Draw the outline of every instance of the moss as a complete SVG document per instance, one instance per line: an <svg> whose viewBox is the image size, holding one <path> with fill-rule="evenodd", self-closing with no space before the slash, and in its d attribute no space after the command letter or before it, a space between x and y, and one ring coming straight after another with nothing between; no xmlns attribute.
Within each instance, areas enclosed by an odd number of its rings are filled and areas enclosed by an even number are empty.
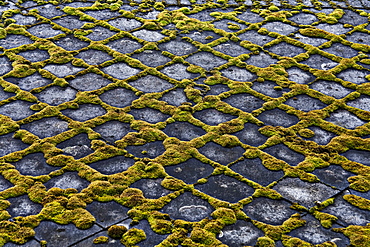
<svg viewBox="0 0 370 247"><path fill-rule="evenodd" d="M125 233L123 235L121 239L121 243L125 245L126 247L130 247L135 245L140 242L146 239L146 235L144 231L140 229L132 228Z"/></svg>
<svg viewBox="0 0 370 247"><path fill-rule="evenodd" d="M259 237L257 240L256 247L273 247L275 246L275 242L271 239L268 237Z"/></svg>
<svg viewBox="0 0 370 247"><path fill-rule="evenodd" d="M104 236L100 236L96 238L93 240L94 245L95 244L103 244L108 243L109 240L108 237Z"/></svg>
<svg viewBox="0 0 370 247"><path fill-rule="evenodd" d="M127 232L127 228L125 226L121 225L113 225L108 228L108 235L113 238L117 239L121 239L123 235L123 234Z"/></svg>
<svg viewBox="0 0 370 247"><path fill-rule="evenodd" d="M219 208L215 210L211 215L213 218L217 219L223 223L223 224L228 225L233 224L237 221L234 211L228 208Z"/></svg>

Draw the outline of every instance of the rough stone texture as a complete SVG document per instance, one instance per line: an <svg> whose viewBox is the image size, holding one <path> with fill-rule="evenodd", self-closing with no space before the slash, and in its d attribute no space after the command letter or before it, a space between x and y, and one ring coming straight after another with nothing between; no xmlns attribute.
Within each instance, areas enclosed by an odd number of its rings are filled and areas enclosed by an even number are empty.
<svg viewBox="0 0 370 247"><path fill-rule="evenodd" d="M161 186L161 181L162 183L163 179L142 179L130 185L131 188L137 188L141 190L146 198L151 199L156 199L160 197L164 196L170 193L172 191L165 189L165 188Z"/></svg>
<svg viewBox="0 0 370 247"><path fill-rule="evenodd" d="M11 119L16 121L19 120L26 118L35 113L35 112L30 109L30 106L34 105L32 103L20 100L17 100L1 106L0 107L0 114L10 117Z"/></svg>
<svg viewBox="0 0 370 247"><path fill-rule="evenodd" d="M124 157L125 156L115 156L115 157L99 161L89 164L89 166L98 171L104 174L108 175L122 172L126 170L136 162L133 159Z"/></svg>
<svg viewBox="0 0 370 247"><path fill-rule="evenodd" d="M278 126L289 127L297 123L299 120L296 116L289 114L288 114L282 110L278 109L274 109L272 110L266 111L259 115L258 119L262 121L267 125Z"/></svg>
<svg viewBox="0 0 370 247"><path fill-rule="evenodd" d="M245 69L234 66L232 66L228 68L221 71L223 75L224 76L232 80L239 81L251 81L255 79L256 77L257 76Z"/></svg>
<svg viewBox="0 0 370 247"><path fill-rule="evenodd" d="M288 99L285 103L286 104L291 106L295 108L296 109L307 112L309 111L322 109L323 108L327 106L327 105L323 103L319 100L306 95L298 95L293 98Z"/></svg>
<svg viewBox="0 0 370 247"><path fill-rule="evenodd" d="M230 148L227 148L213 142L208 142L207 144L200 148L199 147L199 152L204 155L208 158L221 164L226 165L236 160L242 156L245 150L242 147L238 146Z"/></svg>
<svg viewBox="0 0 370 247"><path fill-rule="evenodd" d="M264 101L260 99L248 94L237 94L233 95L224 100L227 103L234 107L246 112L251 112L259 108L261 108Z"/></svg>
<svg viewBox="0 0 370 247"><path fill-rule="evenodd" d="M184 162L173 166L169 166L165 168L167 173L171 176L180 179L188 184L192 184L196 183L199 179L209 176L213 172L213 168L209 165L205 164L198 160L194 158L192 158Z"/></svg>
<svg viewBox="0 0 370 247"><path fill-rule="evenodd" d="M144 64L148 66L153 67L161 66L171 61L171 59L161 54L161 52L159 51L145 50L144 52L137 54L132 55L133 58L137 59Z"/></svg>
<svg viewBox="0 0 370 247"><path fill-rule="evenodd" d="M160 92L172 88L173 86L172 84L160 78L151 75L147 75L147 76L140 78L136 81L130 82L130 85L141 91L145 92L146 93Z"/></svg>
<svg viewBox="0 0 370 247"><path fill-rule="evenodd" d="M74 120L83 122L88 120L105 114L106 110L99 105L89 104L82 104L84 105L80 105L78 109L67 109L62 111L62 113L68 117L72 118Z"/></svg>
<svg viewBox="0 0 370 247"><path fill-rule="evenodd" d="M77 77L69 82L70 86L80 91L89 91L96 90L103 87L113 82L109 80L100 75L92 73L88 73Z"/></svg>
<svg viewBox="0 0 370 247"><path fill-rule="evenodd" d="M105 123L94 128L94 130L100 134L102 138L103 139L111 144L125 136L130 132L134 132L133 131L128 123L124 123L117 121L110 121Z"/></svg>
<svg viewBox="0 0 370 247"><path fill-rule="evenodd" d="M366 123L366 122L358 118L358 117L351 113L346 110L339 109L329 115L331 116L325 119L325 120L344 128L350 129L354 129Z"/></svg>
<svg viewBox="0 0 370 247"><path fill-rule="evenodd" d="M144 108L140 109L132 109L129 113L135 117L133 118L144 121L151 123L156 123L165 121L169 116L169 115L163 113L157 110L150 108Z"/></svg>
<svg viewBox="0 0 370 247"><path fill-rule="evenodd" d="M52 118L41 119L43 120L37 120L33 122L23 125L22 124L22 129L25 129L32 133L40 138L44 138L54 136L68 130L68 122L59 119L55 117L50 117Z"/></svg>
<svg viewBox="0 0 370 247"><path fill-rule="evenodd" d="M255 227L252 223L240 220L238 220L235 224L228 226L225 227L222 231L222 232L218 237L218 239L222 241L223 243L233 247L240 246L244 246L246 245L253 246L256 244L257 240L258 237L262 237L264 235L262 231Z"/></svg>
<svg viewBox="0 0 370 247"><path fill-rule="evenodd" d="M228 114L226 114L215 109L204 109L206 110L199 111L194 113L193 116L198 119L199 119L207 124L212 125L217 125L221 123L229 121L235 118L235 116Z"/></svg>
<svg viewBox="0 0 370 247"><path fill-rule="evenodd" d="M169 136L171 137L175 137L183 141L189 141L195 138L197 138L207 133L201 128L186 122L176 122L168 125L166 127L163 131L165 133Z"/></svg>
<svg viewBox="0 0 370 247"><path fill-rule="evenodd" d="M126 148L128 152L133 154L136 157L143 158L145 157L150 158L154 158L162 154L165 150L165 149L161 141L154 141L156 142L151 142L141 146L129 146Z"/></svg>
<svg viewBox="0 0 370 247"><path fill-rule="evenodd" d="M116 107L120 107L122 108L130 105L132 101L138 98L135 94L134 92L124 88L116 88L105 92L99 96L103 102Z"/></svg>
<svg viewBox="0 0 370 247"><path fill-rule="evenodd" d="M26 77L22 78L10 77L6 78L6 80L14 84L18 85L21 89L29 91L35 88L42 87L51 83L53 82L49 79L43 77L39 74L38 73L34 73L33 75ZM0 98L1 101L3 99L1 98Z"/></svg>

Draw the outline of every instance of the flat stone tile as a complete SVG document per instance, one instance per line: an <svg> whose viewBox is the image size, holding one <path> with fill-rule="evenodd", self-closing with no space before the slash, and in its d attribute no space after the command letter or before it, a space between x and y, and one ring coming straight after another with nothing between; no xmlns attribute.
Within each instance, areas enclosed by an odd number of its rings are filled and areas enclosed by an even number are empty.
<svg viewBox="0 0 370 247"><path fill-rule="evenodd" d="M56 106L63 103L73 100L76 96L77 91L69 87L62 88L62 87L57 86L53 86L46 89L39 93L35 94L36 97L41 101L46 103L50 105Z"/></svg>
<svg viewBox="0 0 370 247"><path fill-rule="evenodd" d="M301 42L305 44L308 44L314 46L319 46L328 41L329 40L327 40L323 38L317 38L309 37L302 35L298 33L296 34L295 34L293 38L296 39Z"/></svg>
<svg viewBox="0 0 370 247"><path fill-rule="evenodd" d="M136 16L139 17L150 20L156 20L159 13L161 13L160 11L152 10L153 11L143 12L138 12L137 11Z"/></svg>
<svg viewBox="0 0 370 247"><path fill-rule="evenodd" d="M171 192L172 191L168 190L161 186L161 182L163 181L162 177L157 179L141 179L137 181L130 185L131 188L135 188L140 189L143 193L144 196L149 199L156 199L165 196Z"/></svg>
<svg viewBox="0 0 370 247"><path fill-rule="evenodd" d="M304 50L306 49L289 44L285 42L281 42L281 43L271 46L273 47L268 48L269 51L278 55L283 56L292 57L297 56L297 55L308 51Z"/></svg>
<svg viewBox="0 0 370 247"><path fill-rule="evenodd" d="M37 9L38 10L40 15L47 18L51 18L56 16L60 16L64 14L65 14L62 10L56 9L54 5L48 4L44 5L31 8L33 9ZM34 7L34 2L33 5Z"/></svg>
<svg viewBox="0 0 370 247"><path fill-rule="evenodd" d="M194 117L209 125L217 125L221 123L229 121L237 117L235 116L221 112L215 109L206 109L204 110L198 111L194 113L193 114Z"/></svg>
<svg viewBox="0 0 370 247"><path fill-rule="evenodd" d="M221 70L223 76L224 76L232 80L239 81L244 81L242 82L248 81L252 81L258 77L244 68L240 68L235 66L230 66L229 68Z"/></svg>
<svg viewBox="0 0 370 247"><path fill-rule="evenodd" d="M308 129L312 130L314 132L314 136L310 138L307 138L307 140L310 140L315 142L320 145L325 145L329 143L333 137L337 136L337 135L331 132L325 130L319 127L315 126L310 126Z"/></svg>
<svg viewBox="0 0 370 247"><path fill-rule="evenodd" d="M155 233L151 228L147 220L141 220L138 225L135 225L130 228L133 228L140 229L144 231L146 236L146 239L139 243L137 245L141 247L151 246L155 246L159 244L164 240L167 238L168 234L163 235Z"/></svg>
<svg viewBox="0 0 370 247"><path fill-rule="evenodd" d="M62 189L74 188L80 191L85 188L87 188L90 183L86 180L78 176L76 172L65 172L64 174L52 178L44 184L47 189L53 188L56 187ZM93 229L95 227L93 227L89 229ZM36 236L37 238L37 234L36 232ZM74 233L77 234L77 232ZM49 232L50 234L50 229Z"/></svg>
<svg viewBox="0 0 370 247"><path fill-rule="evenodd" d="M136 157L143 158L150 158L152 159L164 153L165 151L165 149L162 142L160 141L155 141L139 146L127 146L126 148L128 152L132 154Z"/></svg>
<svg viewBox="0 0 370 247"><path fill-rule="evenodd" d="M103 229L94 224L91 228L86 230L82 230L78 229L75 225L71 224L63 225L58 224L51 221L42 221L39 226L35 228L35 238L40 241L43 240L47 241L48 245L53 246L57 246L61 243L66 246L68 246ZM49 234L52 232L54 234Z"/></svg>
<svg viewBox="0 0 370 247"><path fill-rule="evenodd" d="M10 198L8 200L11 204L7 209L7 210L12 217L14 217L23 216L23 217L31 215L37 215L42 210L43 206L40 204L33 202L29 199L27 195L22 195L22 196Z"/></svg>
<svg viewBox="0 0 370 247"><path fill-rule="evenodd" d="M43 153L33 153L27 155L20 160L14 163L13 164L19 172L23 175L38 176L48 174L51 172L59 169L59 167L57 167L51 166L47 164L45 159Z"/></svg>
<svg viewBox="0 0 370 247"><path fill-rule="evenodd" d="M173 90L172 90L169 92L164 94L162 98L159 99L165 101L171 105L180 106L182 103L189 102L183 89L177 88Z"/></svg>
<svg viewBox="0 0 370 247"><path fill-rule="evenodd" d="M60 39L56 41L54 41L55 44L59 46L68 51L79 50L83 48L88 46L89 44L88 42L82 41L72 35L67 35L67 36Z"/></svg>
<svg viewBox="0 0 370 247"><path fill-rule="evenodd" d="M291 204L283 200L273 200L268 198L262 197L254 198L252 202L246 205L243 210L246 214L254 220L269 224L276 225L282 225L284 221L290 218L290 216L298 212L290 209Z"/></svg>
<svg viewBox="0 0 370 247"><path fill-rule="evenodd" d="M299 120L295 115L289 114L282 110L277 108L272 110L268 110L262 113L258 116L258 119L262 121L267 125L288 127L294 125L299 122Z"/></svg>
<svg viewBox="0 0 370 247"><path fill-rule="evenodd" d="M347 40L356 43L365 44L369 44L370 40L370 36L369 34L357 31L356 31L351 34L347 36Z"/></svg>
<svg viewBox="0 0 370 247"><path fill-rule="evenodd" d="M368 122L362 120L353 114L347 111L348 110L339 109L330 114L330 117L323 119L344 128L350 129L354 129Z"/></svg>
<svg viewBox="0 0 370 247"><path fill-rule="evenodd" d="M163 55L162 55L160 51L146 50L144 52L137 54L132 55L132 58L138 59L141 62L146 65L150 67L157 67L165 64L171 61L171 59Z"/></svg>
<svg viewBox="0 0 370 247"><path fill-rule="evenodd" d="M238 146L230 148L231 147L227 148L213 142L209 142L202 147L198 149L200 153L206 156L206 157L223 165L226 165L236 160L241 157L245 151L242 147Z"/></svg>
<svg viewBox="0 0 370 247"><path fill-rule="evenodd" d="M156 123L165 121L166 119L170 117L170 115L166 114L163 113L157 110L150 108L143 108L139 109L132 109L129 113L134 116L135 119L145 121L151 123Z"/></svg>
<svg viewBox="0 0 370 247"><path fill-rule="evenodd" d="M354 91L354 90L344 87L341 85L335 82L322 80L319 80L314 83L310 85L311 88L324 94L338 99L342 98L346 96L350 93Z"/></svg>
<svg viewBox="0 0 370 247"><path fill-rule="evenodd" d="M109 80L100 75L93 73L88 73L83 75L82 75L75 78L69 81L69 85L75 89L79 90L80 91L90 91L99 89L106 86L111 83L113 82Z"/></svg>
<svg viewBox="0 0 370 247"><path fill-rule="evenodd" d="M350 24L355 26L360 25L366 23L368 23L368 18L364 16L362 16L353 11L349 10L347 10L346 9L345 14L339 21L341 23L346 24L344 23Z"/></svg>
<svg viewBox="0 0 370 247"><path fill-rule="evenodd" d="M254 193L254 189L245 183L238 180L232 177L226 176L222 174L222 175L211 176L208 180L207 183L199 185L195 185L195 188L209 195L218 199L232 203L236 203L240 200L250 196Z"/></svg>
<svg viewBox="0 0 370 247"><path fill-rule="evenodd" d="M11 17L11 18L15 20L17 25L29 25L37 23L37 19L35 17L31 16L26 16L21 14L17 14Z"/></svg>
<svg viewBox="0 0 370 247"><path fill-rule="evenodd" d="M51 25L49 24L40 24L27 29L27 31L33 35L38 37L41 38L50 38L58 35L64 33L60 30L53 29Z"/></svg>
<svg viewBox="0 0 370 247"><path fill-rule="evenodd" d="M213 53L203 52L199 52L185 59L188 61L188 62L196 65L206 69L207 70L211 70L227 62L227 60L221 58L212 54Z"/></svg>
<svg viewBox="0 0 370 247"><path fill-rule="evenodd" d="M13 69L11 63L7 57L0 57L0 76L1 76L8 73L9 72Z"/></svg>
<svg viewBox="0 0 370 247"><path fill-rule="evenodd" d="M13 93L5 92L1 86L0 89L0 101L10 98L11 97L16 95Z"/></svg>
<svg viewBox="0 0 370 247"><path fill-rule="evenodd" d="M288 79L292 81L296 82L300 84L306 84L315 80L316 77L307 71L305 71L297 67L292 67L286 70L286 71L288 74Z"/></svg>
<svg viewBox="0 0 370 247"><path fill-rule="evenodd" d="M198 50L195 46L190 43L180 39L181 38L177 38L168 42L159 44L158 47L161 51L166 51L171 53L177 56L182 56L187 55L191 53L195 52Z"/></svg>
<svg viewBox="0 0 370 247"><path fill-rule="evenodd" d="M211 21L215 19L214 17L210 16L210 13L214 12L213 11L209 9L205 9L207 10L200 11L200 12L188 15L188 17L192 18L197 19L204 22L205 21Z"/></svg>
<svg viewBox="0 0 370 247"><path fill-rule="evenodd" d="M348 159L352 161L360 163L366 165L370 165L370 153L369 151L357 150L352 150L352 149L340 154L346 157Z"/></svg>
<svg viewBox="0 0 370 247"><path fill-rule="evenodd" d="M307 222L304 226L297 228L287 234L293 237L297 237L312 244L320 244L330 240L337 239L335 242L337 246L349 246L349 239L342 234L334 232L330 229L326 229L322 227L319 221L309 214L302 217Z"/></svg>
<svg viewBox="0 0 370 247"><path fill-rule="evenodd" d="M62 17L59 19L54 19L53 22L59 25L69 29L71 30L74 29L81 29L82 26L86 23L88 22L79 20L79 18L74 16L64 16L66 17Z"/></svg>
<svg viewBox="0 0 370 247"><path fill-rule="evenodd" d="M83 122L96 117L101 116L107 113L107 111L99 105L89 104L81 104L78 109L67 109L62 111L63 114L68 117L73 119L74 120Z"/></svg>
<svg viewBox="0 0 370 247"><path fill-rule="evenodd" d="M161 211L170 215L171 219L179 219L192 222L199 221L210 216L214 209L207 201L195 196L190 192L185 192L176 198L163 207Z"/></svg>
<svg viewBox="0 0 370 247"><path fill-rule="evenodd" d="M274 22L269 22L266 24L262 25L262 27L267 29L267 30L271 32L275 32L280 34L283 35L287 35L294 32L298 30L298 28L278 21L272 21Z"/></svg>
<svg viewBox="0 0 370 247"><path fill-rule="evenodd" d="M181 140L182 141L189 141L195 138L197 138L201 136L206 134L207 132L205 131L200 127L191 124L187 122L173 122L175 123L168 124L164 130L162 131L170 137L175 137Z"/></svg>
<svg viewBox="0 0 370 247"><path fill-rule="evenodd" d="M88 11L84 11L85 14L89 15L94 18L98 20L105 20L113 18L121 15L120 13L116 11L112 11L108 9L101 9L103 10L93 11L95 10Z"/></svg>
<svg viewBox="0 0 370 247"><path fill-rule="evenodd" d="M96 65L101 64L109 60L113 59L113 57L104 52L97 50L91 49L89 50L80 52L79 54L74 57L78 58L83 59L85 62L91 65Z"/></svg>
<svg viewBox="0 0 370 247"><path fill-rule="evenodd" d="M124 123L117 121L108 121L103 124L98 126L94 128L94 131L98 132L105 141L107 141L112 144L116 141L127 135L129 132L133 132L133 131L130 127L130 123Z"/></svg>
<svg viewBox="0 0 370 247"><path fill-rule="evenodd" d="M250 30L243 33L238 36L240 39L249 41L260 46L262 46L269 42L270 42L276 38L269 37L271 36L263 35L259 34L257 31L253 30Z"/></svg>
<svg viewBox="0 0 370 247"><path fill-rule="evenodd" d="M0 177L0 190L3 191L9 188L13 187L13 184L9 182L9 181L5 179L1 176ZM0 145L2 144L0 141ZM0 155L2 156L1 153ZM0 140L1 142L1 138Z"/></svg>
<svg viewBox="0 0 370 247"><path fill-rule="evenodd" d="M20 35L9 34L5 39L0 39L0 46L6 49L16 48L17 47L28 44L32 44L33 42L32 40L27 37ZM4 59L2 56L1 59Z"/></svg>
<svg viewBox="0 0 370 247"><path fill-rule="evenodd" d="M352 28L345 28L342 23L332 24L322 23L314 27L316 27L325 31L338 35L344 34L350 31L351 31Z"/></svg>
<svg viewBox="0 0 370 247"><path fill-rule="evenodd" d="M323 70L328 70L333 68L339 64L331 60L330 59L317 54L313 54L307 59L301 62L303 64L305 64L311 67L311 68Z"/></svg>
<svg viewBox="0 0 370 247"><path fill-rule="evenodd" d="M237 132L233 135L237 136L240 141L246 144L254 146L258 146L263 144L268 138L258 132L258 130L260 127L250 123L246 123L244 126L243 130Z"/></svg>
<svg viewBox="0 0 370 247"><path fill-rule="evenodd" d="M297 14L292 17L288 18L290 20L298 24L303 25L309 25L313 23L314 22L318 21L317 17L315 15L306 13L301 13Z"/></svg>
<svg viewBox="0 0 370 247"><path fill-rule="evenodd" d="M225 102L229 104L234 107L246 112L251 112L262 107L263 103L265 103L266 102L256 97L249 94L244 93L242 94L235 94L223 100Z"/></svg>
<svg viewBox="0 0 370 247"><path fill-rule="evenodd" d="M75 136L69 139L58 144L57 147L63 150L63 151L66 155L70 155L77 159L81 158L92 153L93 153L93 151L90 147L90 142L91 142L88 138L87 134L83 133Z"/></svg>
<svg viewBox="0 0 370 247"><path fill-rule="evenodd" d="M68 122L61 120L56 117L48 117L50 118L45 118L38 120L32 122L21 126L22 129L25 129L41 138L51 137L59 134L63 132L68 130Z"/></svg>
<svg viewBox="0 0 370 247"><path fill-rule="evenodd" d="M52 83L52 80L42 77L39 73L35 73L31 75L26 77L20 78L13 77L9 77L5 78L5 80L14 84L20 87L21 89L29 91L35 88L42 87ZM1 101L1 97L0 95L0 99Z"/></svg>
<svg viewBox="0 0 370 247"><path fill-rule="evenodd" d="M82 240L82 241L75 244L70 247L95 247L101 245L99 246L116 247L121 247L125 246L120 242L120 239L114 239L110 238L109 237L108 242L101 244L94 244L94 239L102 236L107 237L108 234L107 231L103 231L99 232L86 239Z"/></svg>
<svg viewBox="0 0 370 247"><path fill-rule="evenodd" d="M365 77L369 74L370 74L368 71L363 70L351 69L347 69L337 74L336 76L341 79L357 84L360 84L368 82L366 78Z"/></svg>
<svg viewBox="0 0 370 247"><path fill-rule="evenodd" d="M315 169L312 173L317 176L320 180L322 182L328 185L333 186L341 190L345 189L350 185L347 181L348 178L355 175L355 174L352 173L345 170L339 166L334 165L330 165L330 166L323 168L319 169Z"/></svg>
<svg viewBox="0 0 370 247"><path fill-rule="evenodd" d="M194 158L192 158L188 160L179 164L172 166L166 166L165 169L166 171L169 175L182 180L183 181L188 184L192 184L196 183L199 179L204 178L210 175L214 171L213 167L207 164L205 164L198 160Z"/></svg>
<svg viewBox="0 0 370 247"><path fill-rule="evenodd" d="M30 109L30 106L34 104L35 103L32 103L20 100L16 100L1 106L0 107L0 114L10 117L12 120L17 121L28 117L35 113L35 112Z"/></svg>
<svg viewBox="0 0 370 247"><path fill-rule="evenodd" d="M251 52L251 51L245 48L234 42L230 41L228 41L228 42L220 44L212 48L215 50L234 57L244 54L247 54Z"/></svg>
<svg viewBox="0 0 370 247"><path fill-rule="evenodd" d="M116 63L112 65L102 68L101 70L106 73L116 78L121 80L126 79L130 77L139 73L140 71L140 70L129 66L125 63L121 62L122 63Z"/></svg>
<svg viewBox="0 0 370 247"><path fill-rule="evenodd" d="M153 31L142 29L143 30L136 31L132 33L135 36L140 39L142 39L146 41L152 42L156 42L162 39L167 36L161 34L159 31Z"/></svg>
<svg viewBox="0 0 370 247"><path fill-rule="evenodd" d="M348 101L347 104L349 106L358 108L365 111L370 111L370 97L366 95L361 95L360 97L352 101Z"/></svg>
<svg viewBox="0 0 370 247"><path fill-rule="evenodd" d="M66 77L66 76L75 74L80 71L84 70L84 68L76 67L71 64L72 63L69 63L61 65L57 64L49 64L42 68L50 72L56 76L61 78Z"/></svg>
<svg viewBox="0 0 370 247"><path fill-rule="evenodd" d="M120 17L113 20L108 21L109 24L115 27L124 31L130 31L141 26L142 24L142 23L134 19L131 19L123 17ZM105 16L100 14L101 13L99 10L98 15L99 16Z"/></svg>
<svg viewBox="0 0 370 247"><path fill-rule="evenodd" d="M277 62L278 60L273 58L268 54L264 52L261 52L257 55L253 55L248 59L245 62L250 65L253 65L258 67L265 68Z"/></svg>
<svg viewBox="0 0 370 247"><path fill-rule="evenodd" d="M88 38L94 41L97 41L104 40L116 34L117 33L109 30L109 29L99 26L97 26L91 29L93 32L85 36Z"/></svg>
<svg viewBox="0 0 370 247"><path fill-rule="evenodd" d="M34 49L36 50L30 50L18 53L18 55L19 55L32 62L36 62L43 61L50 58L50 57L47 51L42 50L38 49Z"/></svg>
<svg viewBox="0 0 370 247"><path fill-rule="evenodd" d="M111 158L102 160L89 164L89 166L103 174L108 175L119 173L125 171L135 163L133 159L122 156L116 156Z"/></svg>
<svg viewBox="0 0 370 247"><path fill-rule="evenodd" d="M115 224L119 222L128 218L129 218L127 214L129 208L123 206L114 201L106 202L101 202L93 201L93 202L89 204L86 206L86 210L90 212L94 217L96 219L96 223L105 228Z"/></svg>
<svg viewBox="0 0 370 247"><path fill-rule="evenodd" d="M322 202L331 197L339 192L339 190L334 189L321 183L313 183L305 182L297 178L288 178L290 177L282 179L284 180L278 182L273 188L275 190L281 194L284 198L289 200L294 203L295 202L301 205L306 207L310 207L314 206L316 201Z"/></svg>
<svg viewBox="0 0 370 247"><path fill-rule="evenodd" d="M227 85L219 84L211 86L210 85L210 90L205 94L208 95L218 95L225 92L229 91L230 89Z"/></svg>
<svg viewBox="0 0 370 247"><path fill-rule="evenodd" d="M187 68L188 67L182 64L176 63L169 66L167 66L163 69L159 71L161 72L168 76L172 78L180 81L183 79L191 79L196 77L198 75L196 74L190 73L186 70Z"/></svg>
<svg viewBox="0 0 370 247"><path fill-rule="evenodd" d="M251 23L255 23L260 22L264 20L264 18L259 15L248 10L243 12L242 13L237 15L237 19L238 18L241 20Z"/></svg>
<svg viewBox="0 0 370 247"><path fill-rule="evenodd" d="M149 93L160 92L167 90L173 87L174 87L174 85L158 77L151 75L147 75L147 76L139 78L139 79L132 82L129 82L130 85L141 91L145 93Z"/></svg>
<svg viewBox="0 0 370 247"><path fill-rule="evenodd" d="M248 179L258 183L263 186L266 186L275 181L283 177L285 172L281 171L273 171L269 170L263 166L261 161L258 157L253 159L246 159L235 164L230 167L232 170L238 173L244 177Z"/></svg>
<svg viewBox="0 0 370 247"><path fill-rule="evenodd" d="M293 107L298 110L308 112L314 110L318 110L326 107L327 105L320 101L319 99L313 98L307 95L297 95L296 97L290 98L286 101L283 103Z"/></svg>
<svg viewBox="0 0 370 247"><path fill-rule="evenodd" d="M184 37L182 36L190 37L192 40L200 42L204 44L211 42L221 37L215 33L211 31L193 31L195 32L191 32L188 34L180 34L179 37Z"/></svg>
<svg viewBox="0 0 370 247"><path fill-rule="evenodd" d="M343 45L339 43L333 43L329 48L323 49L323 51L339 56L343 58L351 58L358 55L358 51L348 46Z"/></svg>
<svg viewBox="0 0 370 247"><path fill-rule="evenodd" d="M133 40L128 38L124 38L116 40L115 40L108 43L105 45L112 49L121 53L130 53L142 47L142 45L136 41Z"/></svg>
<svg viewBox="0 0 370 247"><path fill-rule="evenodd" d="M99 96L102 101L112 106L119 107L123 108L130 105L132 101L138 99L134 92L124 88L116 88L105 92Z"/></svg>
<svg viewBox="0 0 370 247"><path fill-rule="evenodd" d="M290 91L290 89L284 88L280 88L275 82L269 81L268 80L261 83L257 82L255 82L251 88L256 91L265 95L275 98L281 97L283 94Z"/></svg>
<svg viewBox="0 0 370 247"><path fill-rule="evenodd" d="M304 161L305 157L305 156L288 148L288 147L283 144L277 144L277 145L269 147L263 149L263 151L273 156L286 162L290 165L296 165L301 162Z"/></svg>
<svg viewBox="0 0 370 247"><path fill-rule="evenodd" d="M213 22L212 24L216 27L215 28L221 29L227 32L236 32L240 30L240 29L244 29L248 26L245 25L234 21L224 19L222 20Z"/></svg>
<svg viewBox="0 0 370 247"><path fill-rule="evenodd" d="M264 233L253 225L252 223L240 220L238 220L235 224L226 226L222 229L222 234L218 236L218 239L228 246L233 247L249 245L247 246L253 246L257 243L257 239L260 237L264 236Z"/></svg>

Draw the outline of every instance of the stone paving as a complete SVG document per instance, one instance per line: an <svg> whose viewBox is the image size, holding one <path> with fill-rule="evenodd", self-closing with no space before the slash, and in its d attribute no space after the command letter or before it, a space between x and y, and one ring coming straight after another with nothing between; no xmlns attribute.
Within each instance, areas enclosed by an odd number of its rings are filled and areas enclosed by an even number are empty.
<svg viewBox="0 0 370 247"><path fill-rule="evenodd" d="M1 3L0 48L0 246L12 247L17 246L81 247L96 246L225 246L238 247L247 246L272 247L315 246L319 247L370 246L370 32L369 27L370 1L358 0L214 1L199 0L129 1L39 1L16 0Z"/></svg>

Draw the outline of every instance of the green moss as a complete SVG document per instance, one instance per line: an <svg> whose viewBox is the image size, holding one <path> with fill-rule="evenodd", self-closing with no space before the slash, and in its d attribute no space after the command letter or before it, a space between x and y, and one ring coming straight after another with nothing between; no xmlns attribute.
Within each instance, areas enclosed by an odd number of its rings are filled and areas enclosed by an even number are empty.
<svg viewBox="0 0 370 247"><path fill-rule="evenodd" d="M132 228L125 233L124 234L121 239L121 243L125 245L127 247L135 246L138 243L146 239L146 235L144 231L140 229Z"/></svg>
<svg viewBox="0 0 370 247"><path fill-rule="evenodd" d="M108 237L104 236L100 236L96 238L93 240L94 245L95 244L103 244L108 243L109 240Z"/></svg>
<svg viewBox="0 0 370 247"><path fill-rule="evenodd" d="M215 210L211 215L213 218L217 219L223 223L223 224L228 225L233 224L237 221L234 211L228 208L219 208Z"/></svg>
<svg viewBox="0 0 370 247"><path fill-rule="evenodd" d="M127 232L127 228L125 226L121 225L113 225L108 228L108 235L113 238L117 239L121 239L123 235L123 234Z"/></svg>

